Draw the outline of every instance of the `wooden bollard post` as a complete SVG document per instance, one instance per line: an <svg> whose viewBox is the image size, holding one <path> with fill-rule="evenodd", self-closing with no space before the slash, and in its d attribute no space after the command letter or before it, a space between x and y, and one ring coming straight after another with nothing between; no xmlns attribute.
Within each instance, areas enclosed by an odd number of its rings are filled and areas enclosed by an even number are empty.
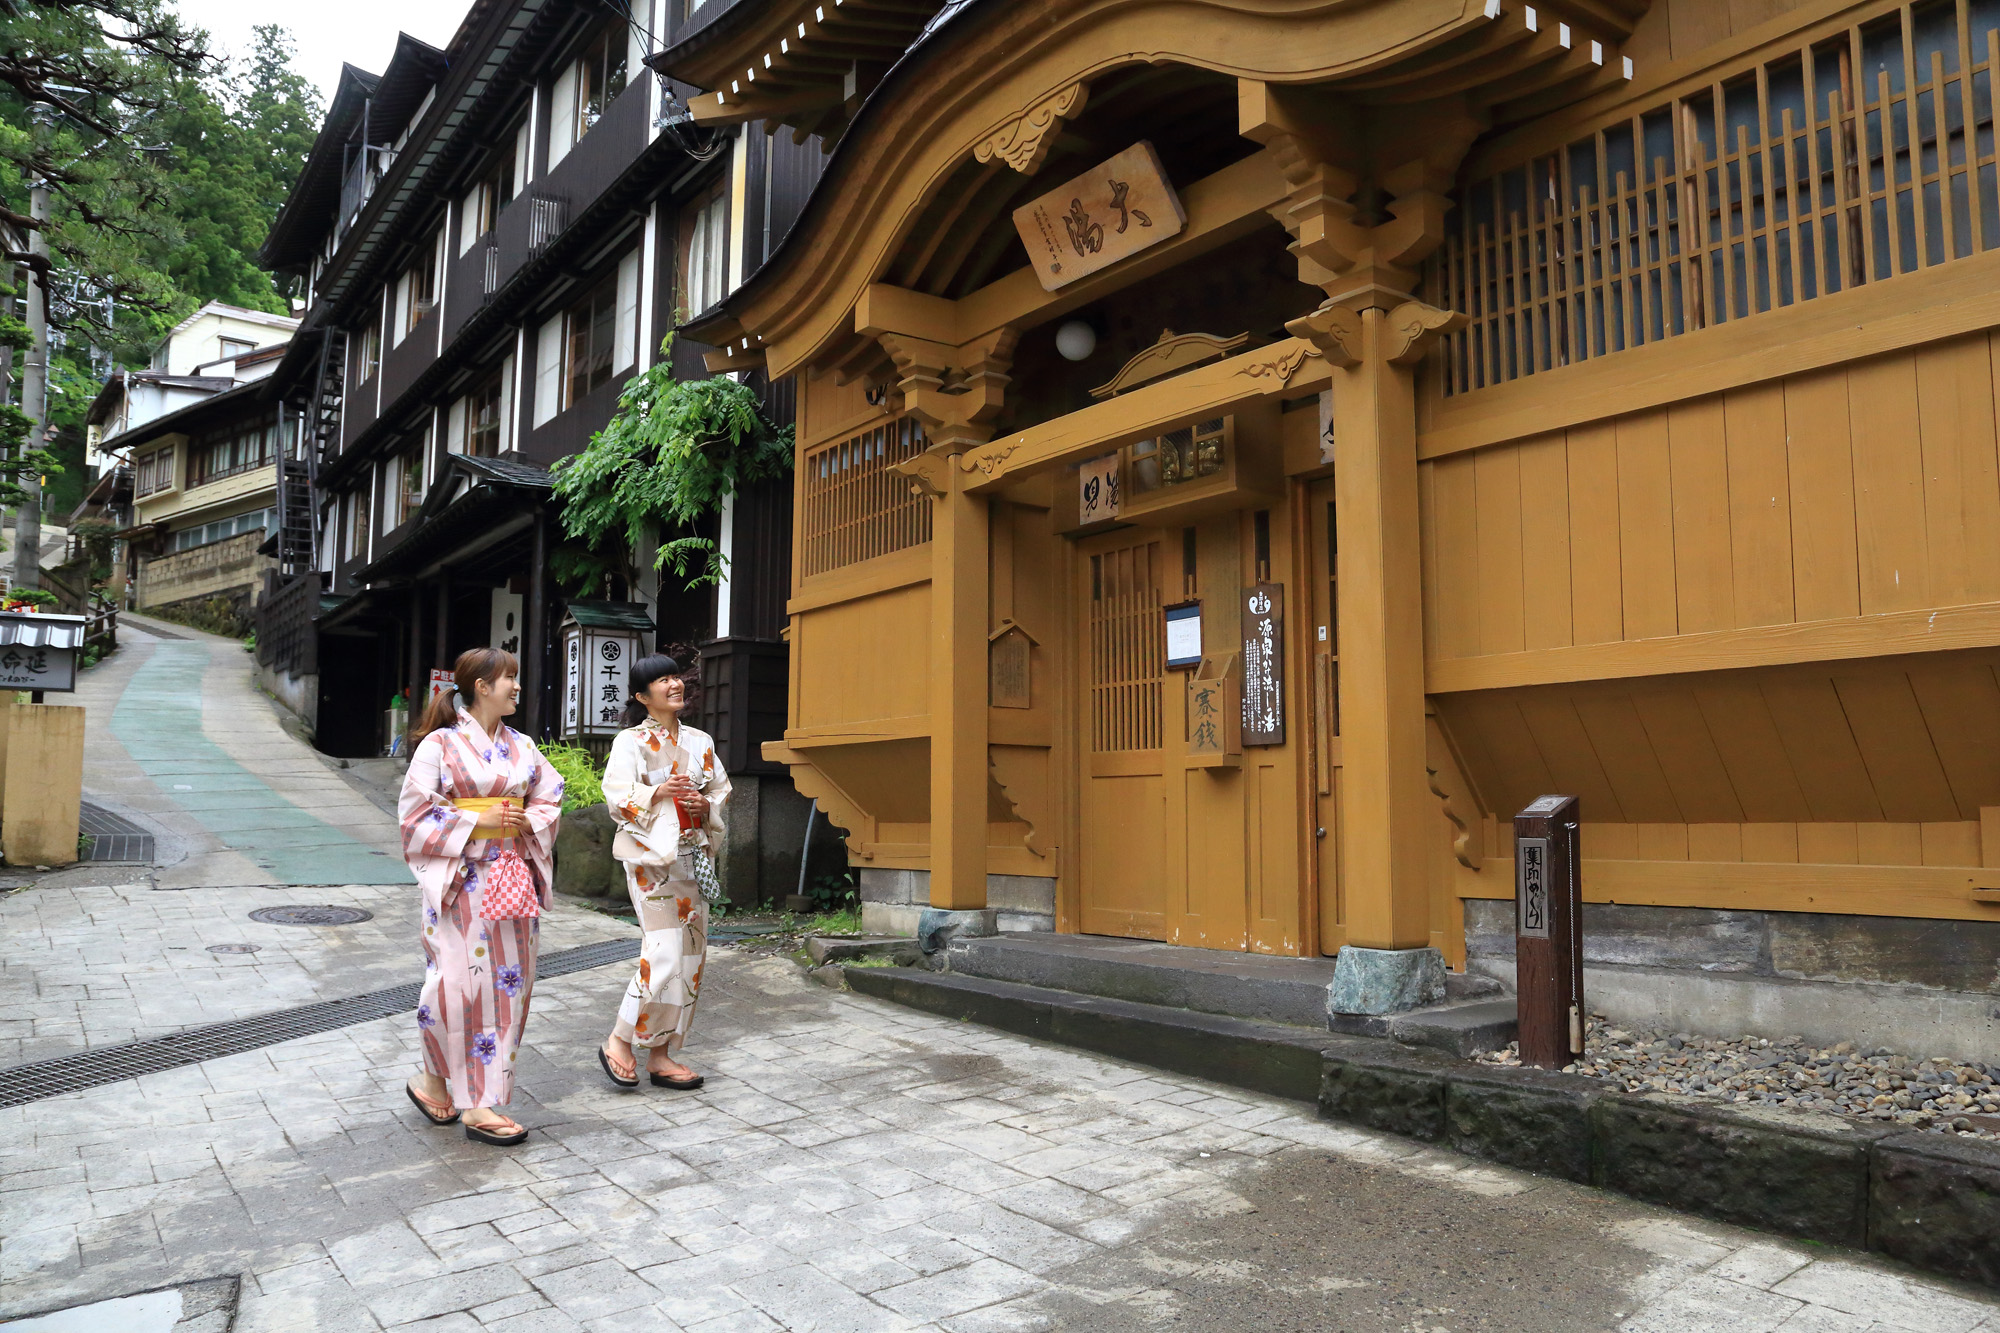
<svg viewBox="0 0 2000 1333"><path fill-rule="evenodd" d="M0 715L8 727L5 760L4 799L0 799L0 846L9 865L66 866L77 860L85 719L85 709L73 706L16 704Z"/></svg>
<svg viewBox="0 0 2000 1333"><path fill-rule="evenodd" d="M1583 1006L1579 832L1579 800L1572 796L1550 795L1539 798L1515 817L1517 994L1520 1057L1523 1064L1555 1069L1563 1067L1583 1053L1585 1018Z"/></svg>

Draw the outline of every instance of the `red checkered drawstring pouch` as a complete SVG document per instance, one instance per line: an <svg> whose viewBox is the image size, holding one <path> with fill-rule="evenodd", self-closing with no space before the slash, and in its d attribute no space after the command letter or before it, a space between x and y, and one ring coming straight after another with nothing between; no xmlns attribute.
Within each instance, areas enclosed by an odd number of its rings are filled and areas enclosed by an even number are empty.
<svg viewBox="0 0 2000 1333"><path fill-rule="evenodd" d="M480 918L491 920L503 920L539 917L539 902L531 871L522 858L513 850L502 850L496 858L487 864L479 911Z"/></svg>

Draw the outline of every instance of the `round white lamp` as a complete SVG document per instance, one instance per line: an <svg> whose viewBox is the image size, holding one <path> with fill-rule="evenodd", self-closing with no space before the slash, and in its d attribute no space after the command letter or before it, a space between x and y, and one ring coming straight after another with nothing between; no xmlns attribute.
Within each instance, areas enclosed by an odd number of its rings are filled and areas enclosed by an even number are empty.
<svg viewBox="0 0 2000 1333"><path fill-rule="evenodd" d="M1056 348L1064 358L1073 362L1080 362L1091 355L1096 345L1096 334L1091 325L1083 320L1070 320L1060 326L1056 334Z"/></svg>

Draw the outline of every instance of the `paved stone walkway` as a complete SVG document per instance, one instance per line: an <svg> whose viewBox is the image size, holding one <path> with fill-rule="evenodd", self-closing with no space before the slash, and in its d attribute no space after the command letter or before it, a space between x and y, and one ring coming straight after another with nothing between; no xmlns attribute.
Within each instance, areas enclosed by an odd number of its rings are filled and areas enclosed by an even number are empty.
<svg viewBox="0 0 2000 1333"><path fill-rule="evenodd" d="M144 883L52 886L16 892L0 902L0 1064L20 1063L380 989L422 978L415 886L249 887L161 890ZM542 949L552 951L633 934L630 927L593 911L563 908L543 918ZM290 904L350 906L369 911L373 919L336 928L271 925L250 920L253 909ZM212 953L216 945L256 945L255 953Z"/></svg>
<svg viewBox="0 0 2000 1333"><path fill-rule="evenodd" d="M1309 1107L1220 1088L816 987L787 960L721 953L712 961L692 1060L711 1076L700 1093L612 1089L593 1058L625 977L621 966L580 973L538 986L513 1112L536 1133L518 1150L492 1150L423 1123L402 1096L416 1031L407 1018L379 1021L0 1115L0 1317L226 1274L245 1276L237 1330L695 1331L1134 1329L1568 1330L2000 1333L1993 1295L1906 1276L1863 1257L1786 1244L1315 1119Z"/></svg>
<svg viewBox="0 0 2000 1333"><path fill-rule="evenodd" d="M81 677L74 701L88 709L84 782L86 798L157 831L162 841L154 883L167 888L260 885L410 884L392 821L386 821L361 787L285 729L276 705L254 684L254 659L239 642L139 617L121 617L120 650Z"/></svg>

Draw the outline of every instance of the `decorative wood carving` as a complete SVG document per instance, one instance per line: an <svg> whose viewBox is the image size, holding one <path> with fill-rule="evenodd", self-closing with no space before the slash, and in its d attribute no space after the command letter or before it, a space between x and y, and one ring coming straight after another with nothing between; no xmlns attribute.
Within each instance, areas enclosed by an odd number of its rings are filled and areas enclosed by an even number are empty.
<svg viewBox="0 0 2000 1333"><path fill-rule="evenodd" d="M1383 331L1385 337L1384 358L1392 364L1413 365L1419 362L1432 345L1469 324L1469 317L1462 313L1441 310L1416 301L1407 301L1396 307L1385 317Z"/></svg>
<svg viewBox="0 0 2000 1333"><path fill-rule="evenodd" d="M1019 442L1011 440L985 446L969 451L961 457L961 468L968 473L977 471L988 477L995 475L1016 450Z"/></svg>
<svg viewBox="0 0 2000 1333"><path fill-rule="evenodd" d="M1294 345L1267 358L1247 363L1234 373L1256 379L1273 378L1280 384L1288 382L1307 358L1319 354L1310 345Z"/></svg>
<svg viewBox="0 0 2000 1333"><path fill-rule="evenodd" d="M1426 766L1431 793L1440 799L1442 811L1446 819L1456 830L1452 844L1455 859L1462 865L1474 871L1480 870L1480 863L1470 846L1471 829L1468 823L1454 808L1452 794L1444 789L1439 780L1439 770Z"/></svg>
<svg viewBox="0 0 2000 1333"><path fill-rule="evenodd" d="M1045 842L1054 820L1048 771L1049 750L1040 747L1001 745L989 745L988 750L990 774L1014 812L1029 828L1022 841L1027 850L1038 857L1048 858L1055 849Z"/></svg>
<svg viewBox="0 0 2000 1333"><path fill-rule="evenodd" d="M1171 329L1165 329L1157 342L1128 360L1110 382L1090 390L1091 396L1102 399L1218 357L1241 346L1248 338L1247 332L1229 338L1203 333L1175 335Z"/></svg>
<svg viewBox="0 0 2000 1333"><path fill-rule="evenodd" d="M1071 84L1036 103L1017 119L1005 125L974 148L975 159L983 164L998 159L1023 175L1030 175L1039 169L1053 146L1057 131L1064 120L1080 113L1088 98L1088 85L1079 82Z"/></svg>
<svg viewBox="0 0 2000 1333"><path fill-rule="evenodd" d="M1331 366L1348 367L1359 364L1363 353L1362 320L1358 312L1344 306L1337 306L1329 301L1311 313L1288 322L1285 327L1287 331L1311 344Z"/></svg>
<svg viewBox="0 0 2000 1333"><path fill-rule="evenodd" d="M950 456L941 446L935 445L920 454L891 466L890 470L911 478L911 493L935 499L950 493Z"/></svg>

